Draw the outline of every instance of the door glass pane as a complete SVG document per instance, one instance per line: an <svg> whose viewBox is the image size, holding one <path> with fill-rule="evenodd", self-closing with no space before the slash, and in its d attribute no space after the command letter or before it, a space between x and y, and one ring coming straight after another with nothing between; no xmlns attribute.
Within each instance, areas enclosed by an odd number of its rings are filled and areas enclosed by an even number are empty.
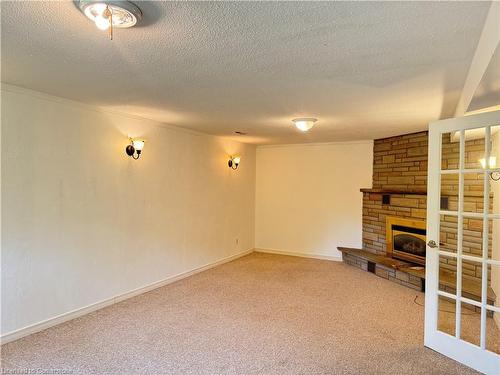
<svg viewBox="0 0 500 375"><path fill-rule="evenodd" d="M458 169L459 157L459 145L460 147L459 138L459 133L451 132L453 133L442 133L442 144L441 153L442 151L441 160L441 169L444 170L454 169Z"/></svg>
<svg viewBox="0 0 500 375"><path fill-rule="evenodd" d="M453 211L457 211L458 207L459 176L459 173L442 173L441 177L440 200L441 210Z"/></svg>
<svg viewBox="0 0 500 375"><path fill-rule="evenodd" d="M442 296L438 296L438 330L453 336L455 335L455 319L456 301Z"/></svg>
<svg viewBox="0 0 500 375"><path fill-rule="evenodd" d="M500 313L495 312L491 311L488 311L486 322L486 349L493 352L500 354Z"/></svg>
<svg viewBox="0 0 500 375"><path fill-rule="evenodd" d="M480 169L482 168L480 160L484 158L485 148L485 128L480 128L476 129L470 129L465 131L465 161L464 159L466 169Z"/></svg>
<svg viewBox="0 0 500 375"><path fill-rule="evenodd" d="M495 312L491 310L487 310L486 329L486 349L496 353L500 355L500 312ZM488 265L488 299L487 304L490 305L500 307L500 266L492 265Z"/></svg>
<svg viewBox="0 0 500 375"><path fill-rule="evenodd" d="M496 261L500 261L500 219L490 220L491 236L491 241L489 241L488 258ZM499 287L498 293L500 297L500 285ZM496 199L500 200L500 196Z"/></svg>
<svg viewBox="0 0 500 375"><path fill-rule="evenodd" d="M489 180L491 196L492 201L490 207L490 213L500 214L500 172L492 171L488 174ZM491 128L492 136L491 134L492 146L491 155L494 160L492 160L490 168L494 167L496 168L500 167L500 126L494 126Z"/></svg>
<svg viewBox="0 0 500 375"><path fill-rule="evenodd" d="M483 213L484 191L484 173L480 172L468 172L464 174L464 207L463 212Z"/></svg>
<svg viewBox="0 0 500 375"><path fill-rule="evenodd" d="M480 342L480 326L481 322L480 315L480 308L467 303L461 302L461 331L460 338L463 340L473 344L479 346Z"/></svg>
<svg viewBox="0 0 500 375"><path fill-rule="evenodd" d="M463 217L463 241L462 252L464 255L473 256L479 258L476 260L480 261L482 257L483 239L483 218L475 218Z"/></svg>
<svg viewBox="0 0 500 375"><path fill-rule="evenodd" d="M486 348L491 351L500 354L500 312L494 312L488 309L487 320L487 329ZM500 266L496 265L489 265L488 274L489 281L488 288L488 305L500 307ZM488 253L488 258L495 260L500 261L500 219L491 220L492 235L492 239ZM497 203L495 199L500 202L500 195L494 194L494 204ZM500 136L500 132L494 134ZM495 183L499 184L500 182Z"/></svg>
<svg viewBox="0 0 500 375"><path fill-rule="evenodd" d="M462 262L462 291L461 296L480 302L481 302L482 290L482 263L463 259Z"/></svg>
<svg viewBox="0 0 500 375"><path fill-rule="evenodd" d="M456 294L456 273L457 267L456 258L439 255L439 290L453 294Z"/></svg>
<svg viewBox="0 0 500 375"><path fill-rule="evenodd" d="M487 267L487 274L488 280L487 287L488 285L487 294L487 304L491 306L495 306L500 307L500 266L488 264ZM500 324L500 320L498 320L499 325ZM497 317L500 318L500 316Z"/></svg>
<svg viewBox="0 0 500 375"><path fill-rule="evenodd" d="M481 252L483 248L483 240L486 235L488 242L488 247L487 254L489 259L500 261L500 219L489 219L488 222L488 227L485 235L483 227L480 232L481 234Z"/></svg>
<svg viewBox="0 0 500 375"><path fill-rule="evenodd" d="M500 180L498 181L493 181L492 178L493 177L495 178L500 177L500 172L489 173L490 197L490 201L489 212L492 214L500 214Z"/></svg>
<svg viewBox="0 0 500 375"><path fill-rule="evenodd" d="M440 242L439 246L440 250L445 251L456 253L457 251L457 216L447 215L440 215Z"/></svg>

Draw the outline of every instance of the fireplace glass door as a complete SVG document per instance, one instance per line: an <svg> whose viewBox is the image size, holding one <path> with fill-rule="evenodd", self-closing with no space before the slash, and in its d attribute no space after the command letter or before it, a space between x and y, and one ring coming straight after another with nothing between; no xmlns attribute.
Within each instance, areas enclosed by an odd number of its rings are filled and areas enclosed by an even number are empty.
<svg viewBox="0 0 500 375"><path fill-rule="evenodd" d="M438 121L430 125L429 143L426 276L425 345L473 368L487 374L500 374L500 145L500 110L461 118Z"/></svg>
<svg viewBox="0 0 500 375"><path fill-rule="evenodd" d="M416 257L425 259L426 249L425 235L413 233L406 231L394 230L392 231L393 237L393 253L395 257L401 257L405 256L412 257Z"/></svg>

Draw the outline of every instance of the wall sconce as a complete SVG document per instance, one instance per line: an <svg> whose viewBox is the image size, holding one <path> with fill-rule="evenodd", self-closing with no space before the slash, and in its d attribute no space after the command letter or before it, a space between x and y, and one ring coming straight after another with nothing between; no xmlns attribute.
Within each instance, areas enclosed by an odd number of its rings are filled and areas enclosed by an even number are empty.
<svg viewBox="0 0 500 375"><path fill-rule="evenodd" d="M236 170L238 167L240 163L241 157L237 155L235 156L231 156L231 157L228 162L228 166L234 170Z"/></svg>
<svg viewBox="0 0 500 375"><path fill-rule="evenodd" d="M126 154L136 160L140 157L145 141L140 139L134 139L130 138L130 144L125 147Z"/></svg>
<svg viewBox="0 0 500 375"><path fill-rule="evenodd" d="M486 159L484 158L480 159L479 161L483 169L495 169L496 167L496 157L494 156L490 156L488 166L486 164ZM489 173L490 178L494 181L499 181L500 179L500 172L496 171L493 171Z"/></svg>

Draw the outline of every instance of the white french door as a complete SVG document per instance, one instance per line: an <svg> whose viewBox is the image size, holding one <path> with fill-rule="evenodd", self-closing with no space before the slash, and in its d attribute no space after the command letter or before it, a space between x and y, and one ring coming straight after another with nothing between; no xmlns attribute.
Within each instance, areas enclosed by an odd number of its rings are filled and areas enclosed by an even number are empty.
<svg viewBox="0 0 500 375"><path fill-rule="evenodd" d="M500 374L500 174L500 119L500 111L485 113L430 123L429 137L427 224L426 289L425 302L425 346L486 374Z"/></svg>

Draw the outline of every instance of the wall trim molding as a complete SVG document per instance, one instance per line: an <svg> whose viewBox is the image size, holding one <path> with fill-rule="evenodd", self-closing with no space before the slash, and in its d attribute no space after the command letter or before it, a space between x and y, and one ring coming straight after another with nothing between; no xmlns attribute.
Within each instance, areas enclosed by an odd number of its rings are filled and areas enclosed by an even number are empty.
<svg viewBox="0 0 500 375"><path fill-rule="evenodd" d="M0 335L0 342L2 345L19 339L26 336L33 334L76 318L136 296L156 289L218 266L232 261L249 254L255 250L250 249L243 252L223 258L207 264L166 278L158 281L109 298L65 313L59 315L28 326Z"/></svg>
<svg viewBox="0 0 500 375"><path fill-rule="evenodd" d="M337 256L315 253L305 253L289 251L270 249L254 248L254 252L262 253L266 253L280 255L284 255L291 256L308 258L326 260L340 262L342 262L342 256Z"/></svg>
<svg viewBox="0 0 500 375"><path fill-rule="evenodd" d="M0 82L0 90L16 94L26 95L40 100L44 100L55 103L68 105L78 109L82 110L119 116L138 121L144 121L150 123L151 126L158 127L182 133L219 139L225 139L225 137L210 134L186 128L134 114L114 109L105 108L79 101L62 97L31 89L3 82ZM233 141L239 143L244 143L240 141Z"/></svg>

